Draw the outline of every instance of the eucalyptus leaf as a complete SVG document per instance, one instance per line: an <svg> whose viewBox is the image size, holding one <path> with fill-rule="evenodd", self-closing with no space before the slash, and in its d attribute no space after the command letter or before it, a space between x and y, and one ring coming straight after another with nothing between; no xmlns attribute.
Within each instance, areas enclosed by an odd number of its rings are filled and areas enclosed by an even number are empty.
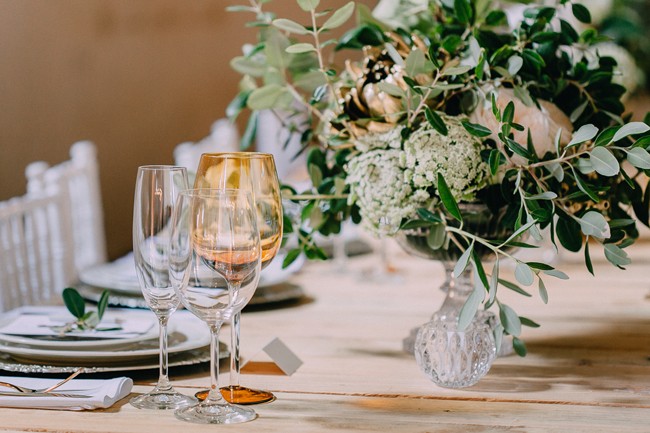
<svg viewBox="0 0 650 433"><path fill-rule="evenodd" d="M476 287L468 297L461 309L459 314L457 327L459 331L463 331L467 328L474 318L478 309L480 305L483 301L485 294L484 290L478 289Z"/></svg>
<svg viewBox="0 0 650 433"><path fill-rule="evenodd" d="M427 61L424 52L416 48L411 51L406 59L405 64L405 70L406 74L410 77L415 77L419 74L425 73Z"/></svg>
<svg viewBox="0 0 650 433"><path fill-rule="evenodd" d="M590 153L590 161L596 171L600 174L604 176L610 177L618 175L620 171L620 164L614 155L605 147L595 147Z"/></svg>
<svg viewBox="0 0 650 433"><path fill-rule="evenodd" d="M650 169L650 153L646 150L640 147L636 147L629 150L627 154L627 160L634 166L645 170Z"/></svg>
<svg viewBox="0 0 650 433"><path fill-rule="evenodd" d="M595 172L595 169L590 159L584 158L579 158L577 161L576 165L579 171L583 174L589 174Z"/></svg>
<svg viewBox="0 0 650 433"><path fill-rule="evenodd" d="M351 1L339 9L335 11L331 17L322 25L322 30L331 29L337 28L344 24L352 15L354 13L355 3L354 1Z"/></svg>
<svg viewBox="0 0 650 433"><path fill-rule="evenodd" d="M582 115L587 107L589 103L589 100L587 99L570 114L570 122L575 123Z"/></svg>
<svg viewBox="0 0 650 433"><path fill-rule="evenodd" d="M399 66L404 67L405 65L404 60L400 54L394 46L390 43L385 43L384 46L385 49L388 54L393 62Z"/></svg>
<svg viewBox="0 0 650 433"><path fill-rule="evenodd" d="M628 265L632 262L627 253L622 249L616 245L612 244L605 244L604 247L605 256L609 262L617 266L624 266Z"/></svg>
<svg viewBox="0 0 650 433"><path fill-rule="evenodd" d="M551 269L549 270L544 270L543 273L547 275L552 276L556 278L564 280L568 280L569 276L565 273L556 269Z"/></svg>
<svg viewBox="0 0 650 433"><path fill-rule="evenodd" d="M458 260L454 268L453 274L457 279L465 270L469 262L472 252L474 245L474 241L470 245L461 256Z"/></svg>
<svg viewBox="0 0 650 433"><path fill-rule="evenodd" d="M295 54L305 53L309 52L316 51L316 49L314 45L310 43L296 43L298 44L291 45L287 47L285 51L288 53Z"/></svg>
<svg viewBox="0 0 650 433"><path fill-rule="evenodd" d="M522 262L518 262L515 269L515 277L517 281L521 284L525 286L531 286L534 282L534 272L526 263Z"/></svg>
<svg viewBox="0 0 650 433"><path fill-rule="evenodd" d="M294 21L288 19L284 19L280 18L282 19L277 19L272 22L272 25L280 29L288 32L297 34L302 35L308 34L310 32L304 26Z"/></svg>
<svg viewBox="0 0 650 433"><path fill-rule="evenodd" d="M631 135L635 135L644 133L650 131L650 126L649 126L643 122L631 122L626 124L619 129L613 137L613 141L616 142L622 139Z"/></svg>
<svg viewBox="0 0 650 433"><path fill-rule="evenodd" d="M582 233L586 236L591 236L602 239L608 239L611 235L610 228L604 216L600 213L596 211L589 211L578 220L581 228Z"/></svg>
<svg viewBox="0 0 650 433"><path fill-rule="evenodd" d="M468 72L473 68L469 66L459 66L457 67L450 67L443 70L443 75L446 76L456 76L464 74Z"/></svg>
<svg viewBox="0 0 650 433"><path fill-rule="evenodd" d="M301 9L306 12L309 12L316 9L318 6L320 2L320 0L297 0L297 2Z"/></svg>
<svg viewBox="0 0 650 433"><path fill-rule="evenodd" d="M396 85L382 81L382 82L378 83L377 85L380 90L392 96L399 97L404 97L405 93L403 89Z"/></svg>
<svg viewBox="0 0 650 433"><path fill-rule="evenodd" d="M545 304L549 303L548 302L548 293L545 285L542 279L540 277L538 280L538 289L540 297L544 303Z"/></svg>
<svg viewBox="0 0 650 433"><path fill-rule="evenodd" d="M257 110L257 111L266 109L275 108L278 100L282 97L283 94L287 94L287 90L282 86L275 84L271 84L252 91L247 100L247 106L252 110Z"/></svg>
<svg viewBox="0 0 650 433"><path fill-rule="evenodd" d="M508 60L508 71L511 76L515 75L519 72L523 65L523 58L517 55L513 55L515 56L511 56Z"/></svg>
<svg viewBox="0 0 650 433"><path fill-rule="evenodd" d="M499 284L500 284L509 289L524 296L528 297L532 297L532 295L525 290L518 286L518 285L506 280L499 278Z"/></svg>
<svg viewBox="0 0 650 433"><path fill-rule="evenodd" d="M511 241L515 239L531 228L538 221L534 220L531 220L517 229L513 234L502 243L499 246L499 248L508 245Z"/></svg>
<svg viewBox="0 0 650 433"><path fill-rule="evenodd" d="M251 59L245 57L236 57L231 60L230 65L234 70L242 74L249 75L256 77L262 77L267 69L266 65L257 62Z"/></svg>
<svg viewBox="0 0 650 433"><path fill-rule="evenodd" d="M557 194L551 191L547 191L542 193L526 197L527 200L552 200L558 198Z"/></svg>
<svg viewBox="0 0 650 433"><path fill-rule="evenodd" d="M564 170L562 168L561 164L557 162L555 162L546 166L546 167L550 173L558 182L562 182L564 180L565 174Z"/></svg>
<svg viewBox="0 0 650 433"><path fill-rule="evenodd" d="M499 262L498 257L492 269L492 274L490 280L490 284L488 294L488 302L485 308L489 308L495 301L498 287L499 273Z"/></svg>
<svg viewBox="0 0 650 433"><path fill-rule="evenodd" d="M567 147L568 148L578 145L593 139L598 134L598 128L592 124L588 124L582 126L578 131L574 132L572 139L568 144Z"/></svg>
<svg viewBox="0 0 650 433"><path fill-rule="evenodd" d="M501 322L504 327L505 331L509 334L518 337L521 333L521 322L519 317L513 309L507 305L503 304L500 304L499 307L500 312L499 317Z"/></svg>
<svg viewBox="0 0 650 433"><path fill-rule="evenodd" d="M518 356L525 357L527 353L527 349L525 344L521 339L514 337L513 340L513 347Z"/></svg>

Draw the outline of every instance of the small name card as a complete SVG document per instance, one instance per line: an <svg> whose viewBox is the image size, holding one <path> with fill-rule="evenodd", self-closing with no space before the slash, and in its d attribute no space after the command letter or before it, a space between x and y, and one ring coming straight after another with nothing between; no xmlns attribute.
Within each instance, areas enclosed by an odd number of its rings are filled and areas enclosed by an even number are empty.
<svg viewBox="0 0 650 433"><path fill-rule="evenodd" d="M271 375L283 375L290 376L304 363L300 359L294 352L290 350L286 344L276 337L261 350L272 360L268 361L259 361L256 356L251 358L241 369L241 373Z"/></svg>

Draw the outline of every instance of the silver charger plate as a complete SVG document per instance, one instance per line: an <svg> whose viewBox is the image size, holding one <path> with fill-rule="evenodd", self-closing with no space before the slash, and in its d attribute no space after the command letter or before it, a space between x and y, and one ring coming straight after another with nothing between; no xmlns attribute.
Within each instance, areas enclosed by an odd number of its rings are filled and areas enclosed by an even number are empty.
<svg viewBox="0 0 650 433"><path fill-rule="evenodd" d="M301 286L290 283L282 283L273 285L261 287L259 286L248 305L261 305L300 299L304 296L304 292ZM109 291L109 305L130 308L149 308L141 295L129 295L124 293L111 291L110 289L105 289ZM104 289L85 284L79 284L76 288L85 299L94 302L98 301Z"/></svg>
<svg viewBox="0 0 650 433"><path fill-rule="evenodd" d="M25 363L14 360L10 355L4 353L0 353L0 369L5 371L29 374L52 374L71 373L77 370L80 366L69 366ZM169 367L188 366L204 363L210 361L210 353L209 349L197 349L175 354L169 356ZM84 373L98 373L151 370L157 370L159 367L157 360L140 364L93 366L85 367ZM220 342L219 360L229 358L230 354L225 344Z"/></svg>

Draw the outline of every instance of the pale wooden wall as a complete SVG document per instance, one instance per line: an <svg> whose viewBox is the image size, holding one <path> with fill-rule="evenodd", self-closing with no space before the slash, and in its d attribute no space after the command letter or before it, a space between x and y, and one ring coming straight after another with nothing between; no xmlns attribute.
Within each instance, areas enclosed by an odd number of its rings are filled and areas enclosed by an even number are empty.
<svg viewBox="0 0 650 433"><path fill-rule="evenodd" d="M242 42L252 40L254 32L242 26L248 16L223 11L228 4L249 3L243 0L0 0L0 201L25 192L24 168L29 162L41 159L54 164L67 159L69 147L76 140L89 139L98 145L102 190L109 255L115 257L131 249L131 230L133 185L137 167L143 164L172 162L172 149L180 142L199 139L207 134L212 121L224 116L225 107L236 91L238 76L229 67L229 59L240 53ZM292 6L294 16L300 13L290 0L275 0L275 7ZM323 5L342 5L344 0L324 1Z"/></svg>

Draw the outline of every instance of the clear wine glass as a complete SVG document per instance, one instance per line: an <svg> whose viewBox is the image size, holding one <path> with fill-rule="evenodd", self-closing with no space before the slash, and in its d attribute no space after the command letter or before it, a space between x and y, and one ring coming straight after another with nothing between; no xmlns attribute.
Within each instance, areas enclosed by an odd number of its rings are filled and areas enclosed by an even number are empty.
<svg viewBox="0 0 650 433"><path fill-rule="evenodd" d="M198 423L229 424L250 421L256 417L256 413L251 409L230 404L223 397L218 383L219 363L219 348L218 335L223 322L229 320L247 304L253 295L258 283L262 256L255 206L250 191L227 189L194 189L180 193L174 216L171 246L172 282L184 306L207 324L211 332L211 386L205 399L196 405L180 409L175 412L176 417L182 420ZM228 283L224 288L223 279Z"/></svg>
<svg viewBox="0 0 650 433"><path fill-rule="evenodd" d="M160 328L160 359L158 383L152 391L131 399L130 403L138 409L174 409L195 403L197 399L176 392L168 379L167 325L170 315L178 308L180 301L170 282L169 273L169 247L172 214L179 192L188 188L188 181L186 169L180 166L139 166L136 183L133 222L133 245L135 264L141 290L148 306L157 316Z"/></svg>
<svg viewBox="0 0 650 433"><path fill-rule="evenodd" d="M389 254L389 250L388 239L396 234L400 227L394 224L390 217L384 216L379 218L377 226L379 234L379 245L377 249L379 256L379 266L374 266L362 272L362 276L365 281L370 281L381 284L394 284L403 282L403 277L398 270L392 263Z"/></svg>
<svg viewBox="0 0 650 433"><path fill-rule="evenodd" d="M262 269L269 265L278 252L282 241L283 214L280 188L274 159L271 154L254 152L203 153L198 167L194 184L194 188L226 188L243 189L251 192L256 207L262 252ZM233 316L231 323L231 353L230 386L222 388L222 392L225 399L232 403L241 404L256 404L270 401L275 398L271 392L240 386L240 312ZM200 399L205 397L208 391L201 391L195 394Z"/></svg>

